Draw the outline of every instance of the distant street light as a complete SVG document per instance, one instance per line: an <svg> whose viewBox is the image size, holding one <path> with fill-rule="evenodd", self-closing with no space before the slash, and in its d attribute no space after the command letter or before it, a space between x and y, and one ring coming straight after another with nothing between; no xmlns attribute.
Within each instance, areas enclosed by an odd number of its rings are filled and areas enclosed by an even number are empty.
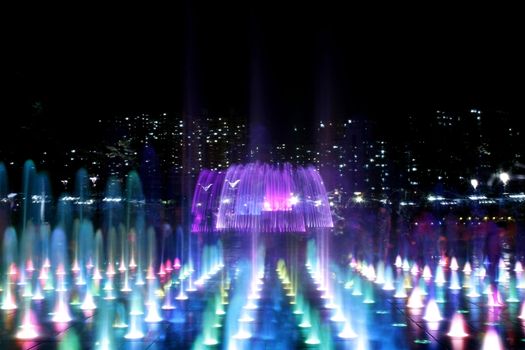
<svg viewBox="0 0 525 350"><path fill-rule="evenodd" d="M471 179L470 182L474 190L476 190L479 184L478 180L476 179Z"/></svg>
<svg viewBox="0 0 525 350"><path fill-rule="evenodd" d="M97 176L93 176L89 178L91 181L94 187L96 187L96 183L98 179L98 177Z"/></svg>
<svg viewBox="0 0 525 350"><path fill-rule="evenodd" d="M508 173L504 172L503 172L499 174L499 178L501 182L502 182L505 187L506 185L510 179L510 177Z"/></svg>

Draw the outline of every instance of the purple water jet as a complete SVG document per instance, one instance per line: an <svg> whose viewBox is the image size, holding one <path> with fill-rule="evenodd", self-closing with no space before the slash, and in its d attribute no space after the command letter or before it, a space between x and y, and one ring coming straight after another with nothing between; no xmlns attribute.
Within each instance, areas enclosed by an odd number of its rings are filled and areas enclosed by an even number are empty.
<svg viewBox="0 0 525 350"><path fill-rule="evenodd" d="M258 163L251 163L244 165L232 165L224 172L218 172L207 170L202 171L196 184L192 206L193 221L192 232L219 232L232 231L249 232L253 231L264 232L303 232L311 228L328 228L333 226L330 208L324 184L318 171L313 167L295 167L288 163L281 165L273 165Z"/></svg>

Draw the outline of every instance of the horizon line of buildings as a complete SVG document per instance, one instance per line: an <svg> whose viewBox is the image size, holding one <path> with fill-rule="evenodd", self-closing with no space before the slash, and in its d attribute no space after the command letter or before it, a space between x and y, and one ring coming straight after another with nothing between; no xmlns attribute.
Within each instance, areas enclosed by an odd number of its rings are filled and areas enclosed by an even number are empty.
<svg viewBox="0 0 525 350"><path fill-rule="evenodd" d="M132 115L98 121L96 127L100 132L90 145L48 148L44 144L32 158L39 169L51 169L53 178L57 176L64 186L73 182L75 171L82 166L95 177L104 178L111 176L122 177L132 169L138 169L146 187L154 188L167 184L177 187L192 181L203 168L214 170L224 169L232 164L255 161L284 162L300 165L313 164L321 173L328 190L337 189L349 193L365 193L379 197L397 192L410 197L416 197L431 192L441 194L467 193L474 190L481 192L502 190L496 174L503 171L509 172L511 177L504 189L522 189L520 170L524 167L522 150L524 146L519 125L508 112L471 110L452 112L437 110L425 118L413 115L385 124L363 118L352 117L334 120L322 120L312 127L294 126L289 131L287 141L271 144L252 144L254 127L247 118L236 116L219 116L207 114L192 118L165 113ZM3 151L0 156L9 171L20 166L22 159L17 159L13 150ZM478 180L479 188L471 188L471 179Z"/></svg>

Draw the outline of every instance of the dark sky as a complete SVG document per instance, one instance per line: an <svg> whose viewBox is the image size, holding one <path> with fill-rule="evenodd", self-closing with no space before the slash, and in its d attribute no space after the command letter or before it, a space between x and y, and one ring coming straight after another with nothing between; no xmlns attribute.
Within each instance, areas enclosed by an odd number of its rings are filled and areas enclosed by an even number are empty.
<svg viewBox="0 0 525 350"><path fill-rule="evenodd" d="M89 130L90 121L115 115L146 111L198 112L204 109L214 112L236 111L269 125L270 132L280 133L277 124L309 125L320 119L337 118L357 114L381 120L397 117L415 110L438 108L467 108L474 106L519 111L524 88L523 21L516 20L513 9L486 9L482 11L450 9L443 10L387 9L333 8L322 4L294 6L268 2L252 6L219 2L197 5L188 2L169 9L160 9L154 13L137 7L132 14L107 9L77 10L58 9L52 13L15 13L4 44L3 56L7 58L1 70L3 124L13 128L30 119L36 125L56 125L60 117L66 117L74 129L83 125Z"/></svg>

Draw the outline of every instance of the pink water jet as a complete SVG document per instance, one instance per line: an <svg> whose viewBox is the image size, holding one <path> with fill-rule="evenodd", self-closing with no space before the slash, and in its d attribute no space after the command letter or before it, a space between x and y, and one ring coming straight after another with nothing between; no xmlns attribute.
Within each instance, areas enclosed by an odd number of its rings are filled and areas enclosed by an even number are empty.
<svg viewBox="0 0 525 350"><path fill-rule="evenodd" d="M28 302L24 311L23 320L19 330L16 335L16 338L24 340L36 339L39 335L37 329L36 319L32 311Z"/></svg>
<svg viewBox="0 0 525 350"><path fill-rule="evenodd" d="M450 264L450 269L453 271L457 271L459 268L459 266L456 258L452 256Z"/></svg>
<svg viewBox="0 0 525 350"><path fill-rule="evenodd" d="M419 309L423 308L424 306L422 299L421 291L419 287L415 287L412 292L408 300L407 305L408 308Z"/></svg>
<svg viewBox="0 0 525 350"><path fill-rule="evenodd" d="M88 289L85 295L85 296L84 300L80 308L83 310L92 310L96 309L96 304L95 304L93 296L90 290Z"/></svg>
<svg viewBox="0 0 525 350"><path fill-rule="evenodd" d="M438 322L442 320L441 314L438 306L435 300L431 299L427 304L425 311L425 313L423 319L429 322Z"/></svg>
<svg viewBox="0 0 525 350"><path fill-rule="evenodd" d="M64 292L58 292L57 301L55 306L54 313L52 318L52 322L59 323L65 323L69 322L73 319L72 318L70 314L69 307L67 301L67 297Z"/></svg>
<svg viewBox="0 0 525 350"><path fill-rule="evenodd" d="M466 326L465 321L461 313L456 312L453 317L451 322L449 331L447 335L454 338L461 338L466 337L469 335L466 331Z"/></svg>
<svg viewBox="0 0 525 350"><path fill-rule="evenodd" d="M490 328L485 335L483 339L483 341L482 350L503 350L504 348L503 344L496 330L492 328Z"/></svg>
<svg viewBox="0 0 525 350"><path fill-rule="evenodd" d="M500 307L504 306L504 303L501 297L501 295L497 287L495 289L497 290L493 291L491 286L490 285L488 291L487 296L488 300L487 302L487 306L492 307Z"/></svg>

